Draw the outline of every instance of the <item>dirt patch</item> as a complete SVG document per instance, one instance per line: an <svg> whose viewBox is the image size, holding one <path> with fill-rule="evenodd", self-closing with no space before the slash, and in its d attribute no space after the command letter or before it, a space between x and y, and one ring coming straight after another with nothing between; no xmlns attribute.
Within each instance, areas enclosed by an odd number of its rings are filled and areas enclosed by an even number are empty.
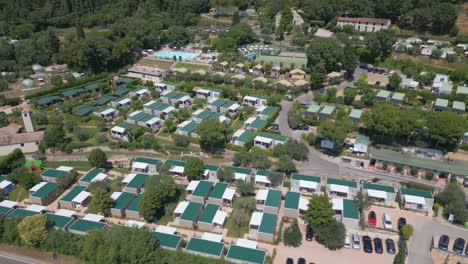
<svg viewBox="0 0 468 264"><path fill-rule="evenodd" d="M172 65L175 62L171 61L167 61L150 58L146 57L148 58L142 58L137 64L145 66L154 67L156 67L162 69L169 69Z"/></svg>
<svg viewBox="0 0 468 264"><path fill-rule="evenodd" d="M468 161L468 151L462 150L458 150L458 151L454 153L450 153L448 154L448 158L451 160L455 160Z"/></svg>
<svg viewBox="0 0 468 264"><path fill-rule="evenodd" d="M468 2L465 2L460 8L459 14L457 19L456 21L456 25L459 31L459 35L468 34Z"/></svg>
<svg viewBox="0 0 468 264"><path fill-rule="evenodd" d="M458 255L447 252L442 251L437 249L433 249L431 252L433 263L437 263L452 264L464 263L466 257L462 256L463 255Z"/></svg>
<svg viewBox="0 0 468 264"><path fill-rule="evenodd" d="M368 78L367 76L368 84L375 85L376 85L377 82L380 82L379 86L385 87L388 83L388 75L372 73L368 73Z"/></svg>
<svg viewBox="0 0 468 264"><path fill-rule="evenodd" d="M0 254L6 256L26 261L33 263L45 263L74 264L84 264L84 262L75 258L70 256L60 255L56 261L54 261L52 252L44 252L36 250L3 244L0 244Z"/></svg>

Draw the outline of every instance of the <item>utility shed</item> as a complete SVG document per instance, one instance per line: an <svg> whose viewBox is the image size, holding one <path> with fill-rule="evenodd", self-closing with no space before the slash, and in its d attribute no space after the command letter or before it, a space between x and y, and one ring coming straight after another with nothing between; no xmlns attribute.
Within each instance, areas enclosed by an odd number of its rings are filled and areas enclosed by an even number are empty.
<svg viewBox="0 0 468 264"><path fill-rule="evenodd" d="M277 190L271 190L273 189L266 190L262 189L257 191L256 200L257 204L264 212L278 214L279 212L280 207L281 203L281 198L282 194L281 191Z"/></svg>
<svg viewBox="0 0 468 264"><path fill-rule="evenodd" d="M134 193L122 192L114 192L111 196L111 197L114 202L114 204L112 208L111 207L111 212L112 216L119 218L124 218L125 214L124 215L125 210L130 204L136 195Z"/></svg>
<svg viewBox="0 0 468 264"><path fill-rule="evenodd" d="M57 192L58 186L56 183L52 182L42 182L37 184L29 190L29 198L31 203L36 204L43 205L47 205L53 201L57 195Z"/></svg>
<svg viewBox="0 0 468 264"><path fill-rule="evenodd" d="M139 220L141 219L141 216L139 212L138 205L142 197L142 194L139 194L130 204L125 210L125 214L126 218L129 218Z"/></svg>
<svg viewBox="0 0 468 264"><path fill-rule="evenodd" d="M294 192L290 191L286 193L284 206L283 211L283 215L287 217L296 219L299 218L300 213L308 210L308 206L309 200L301 197L301 194L298 192Z"/></svg>
<svg viewBox="0 0 468 264"><path fill-rule="evenodd" d="M228 188L229 184L222 182L218 182L213 189L210 194L208 198L208 203L216 204L222 206L232 206L233 201L235 196L235 190L233 189Z"/></svg>
<svg viewBox="0 0 468 264"><path fill-rule="evenodd" d="M208 198L212 188L212 183L208 181L191 181L187 187L186 189L188 197L187 196L188 200L204 204Z"/></svg>

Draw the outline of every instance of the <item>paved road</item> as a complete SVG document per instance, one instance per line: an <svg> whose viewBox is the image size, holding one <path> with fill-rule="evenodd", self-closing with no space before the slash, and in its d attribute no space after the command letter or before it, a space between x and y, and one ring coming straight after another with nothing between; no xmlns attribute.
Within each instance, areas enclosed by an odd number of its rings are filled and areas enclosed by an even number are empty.
<svg viewBox="0 0 468 264"><path fill-rule="evenodd" d="M41 264L45 262L37 262L33 260L24 258L20 256L5 255L1 254L0 255L0 263L3 264Z"/></svg>

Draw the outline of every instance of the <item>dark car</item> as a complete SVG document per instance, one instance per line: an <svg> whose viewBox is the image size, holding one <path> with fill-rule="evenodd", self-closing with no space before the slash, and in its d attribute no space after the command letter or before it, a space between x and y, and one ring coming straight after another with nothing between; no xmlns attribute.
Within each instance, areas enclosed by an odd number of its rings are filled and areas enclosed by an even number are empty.
<svg viewBox="0 0 468 264"><path fill-rule="evenodd" d="M370 237L368 236L364 236L362 237L363 243L363 247L365 252L368 253L372 253L373 251L372 241Z"/></svg>
<svg viewBox="0 0 468 264"><path fill-rule="evenodd" d="M294 262L292 258L287 258L286 263L287 264L294 264Z"/></svg>
<svg viewBox="0 0 468 264"><path fill-rule="evenodd" d="M454 243L453 247L453 251L459 254L462 254L463 252L463 250L465 246L465 240L461 238L457 238Z"/></svg>
<svg viewBox="0 0 468 264"><path fill-rule="evenodd" d="M449 237L446 235L442 235L439 240L438 247L439 249L444 250L448 250L449 241L450 241Z"/></svg>
<svg viewBox="0 0 468 264"><path fill-rule="evenodd" d="M383 247L382 240L379 238L375 238L374 240L374 244L375 252L378 254L382 254L383 252Z"/></svg>
<svg viewBox="0 0 468 264"><path fill-rule="evenodd" d="M275 124L271 124L273 125L270 125L270 129L273 130L279 130L279 125Z"/></svg>
<svg viewBox="0 0 468 264"><path fill-rule="evenodd" d="M299 130L308 130L309 128L307 125L301 124L299 125L294 129Z"/></svg>
<svg viewBox="0 0 468 264"><path fill-rule="evenodd" d="M368 215L368 223L373 226L376 226L377 222L376 213L374 211L370 211Z"/></svg>
<svg viewBox="0 0 468 264"><path fill-rule="evenodd" d="M384 74L385 70L386 69L379 69L378 73L380 74Z"/></svg>
<svg viewBox="0 0 468 264"><path fill-rule="evenodd" d="M304 258L299 258L297 263L300 264L306 264L306 262Z"/></svg>
<svg viewBox="0 0 468 264"><path fill-rule="evenodd" d="M402 217L401 216L398 220L398 229L400 233L400 235L403 227L404 226L406 225L406 219Z"/></svg>
<svg viewBox="0 0 468 264"><path fill-rule="evenodd" d="M396 250L395 249L395 244L393 240L391 239L386 239L385 241L387 252L387 253L391 254L395 254Z"/></svg>
<svg viewBox="0 0 468 264"><path fill-rule="evenodd" d="M313 237L313 231L309 223L306 228L306 240L308 241L312 241Z"/></svg>
<svg viewBox="0 0 468 264"><path fill-rule="evenodd" d="M468 256L468 244L467 247L465 249L465 255Z"/></svg>

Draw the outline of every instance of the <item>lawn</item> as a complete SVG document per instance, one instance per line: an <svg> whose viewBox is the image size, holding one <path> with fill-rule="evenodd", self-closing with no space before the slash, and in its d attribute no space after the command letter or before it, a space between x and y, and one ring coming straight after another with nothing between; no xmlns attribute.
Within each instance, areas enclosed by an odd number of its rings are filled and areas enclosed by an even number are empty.
<svg viewBox="0 0 468 264"><path fill-rule="evenodd" d="M281 63L288 66L292 63L296 65L306 65L307 63L307 58L297 57L276 56L271 56L261 55L262 56L258 56L255 60L257 62L270 62L274 64L274 65L278 65Z"/></svg>
<svg viewBox="0 0 468 264"><path fill-rule="evenodd" d="M173 62L171 61L167 61L150 58L143 58L137 63L144 66L157 67L161 69L168 69L172 66Z"/></svg>
<svg viewBox="0 0 468 264"><path fill-rule="evenodd" d="M17 186L14 190L9 193L8 199L12 201L16 201L19 202L27 198L28 198L29 195L27 189L26 191L23 187Z"/></svg>
<svg viewBox="0 0 468 264"><path fill-rule="evenodd" d="M241 128L244 123L244 122L239 119L237 119L232 125L231 127L234 132Z"/></svg>
<svg viewBox="0 0 468 264"><path fill-rule="evenodd" d="M178 62L176 66L176 68L185 68L192 71L201 70L209 71L210 69L211 68L207 65L194 64L181 62Z"/></svg>
<svg viewBox="0 0 468 264"><path fill-rule="evenodd" d="M227 223L225 228L229 230L228 231L227 236L231 237L235 237L242 238L243 236L249 232L249 220L246 221L248 222L243 222L239 225L237 224L235 219L238 209L234 209L232 213L228 216ZM249 215L244 218L246 219L250 219L252 215Z"/></svg>
<svg viewBox="0 0 468 264"><path fill-rule="evenodd" d="M92 168L91 164L87 161L47 161L45 162L44 162L43 166L49 168L56 168L60 166L69 166L75 168L76 170L83 171L87 171L91 169Z"/></svg>
<svg viewBox="0 0 468 264"><path fill-rule="evenodd" d="M165 137L169 137L170 135L171 134L167 131L163 131L159 133L159 136Z"/></svg>

